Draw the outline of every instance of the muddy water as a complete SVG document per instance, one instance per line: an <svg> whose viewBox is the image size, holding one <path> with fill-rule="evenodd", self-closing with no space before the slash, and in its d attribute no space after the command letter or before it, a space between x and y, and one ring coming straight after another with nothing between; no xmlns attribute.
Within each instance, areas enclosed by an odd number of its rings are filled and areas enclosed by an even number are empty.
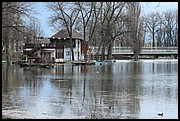
<svg viewBox="0 0 180 121"><path fill-rule="evenodd" d="M69 64L59 64L54 68L50 69L34 67L24 67L22 68L17 65L5 66L7 65L2 65L2 114L7 115L13 118L33 118L37 119L42 118L44 119L49 118L58 118L69 119L73 118L90 119L98 118L102 119L104 118L117 119L174 119L178 118L178 60L141 60L137 62L131 61L122 61L111 64L105 63L102 65L76 66ZM158 113L163 113L163 116L159 116Z"/></svg>

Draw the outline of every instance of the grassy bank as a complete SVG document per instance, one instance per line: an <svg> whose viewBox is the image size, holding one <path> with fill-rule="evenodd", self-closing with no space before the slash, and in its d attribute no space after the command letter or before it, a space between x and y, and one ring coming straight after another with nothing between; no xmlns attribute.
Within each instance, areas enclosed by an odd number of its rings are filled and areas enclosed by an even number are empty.
<svg viewBox="0 0 180 121"><path fill-rule="evenodd" d="M3 116L2 114L2 119L11 119L11 118L7 116Z"/></svg>
<svg viewBox="0 0 180 121"><path fill-rule="evenodd" d="M7 64L7 61L3 61L2 59L2 64Z"/></svg>

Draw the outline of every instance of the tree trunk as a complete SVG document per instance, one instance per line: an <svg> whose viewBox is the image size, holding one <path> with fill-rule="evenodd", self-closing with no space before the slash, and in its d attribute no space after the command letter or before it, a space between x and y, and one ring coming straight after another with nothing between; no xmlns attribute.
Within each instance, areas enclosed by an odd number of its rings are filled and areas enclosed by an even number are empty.
<svg viewBox="0 0 180 121"><path fill-rule="evenodd" d="M72 33L72 27L71 25L69 33L70 41L69 39L71 49L71 53L72 59L71 61L74 61L74 55L73 46Z"/></svg>
<svg viewBox="0 0 180 121"><path fill-rule="evenodd" d="M153 38L152 47L155 47L155 34L153 29L153 35L152 40Z"/></svg>
<svg viewBox="0 0 180 121"><path fill-rule="evenodd" d="M10 36L9 32L10 34L9 30L10 32L9 28L5 29L7 30L7 34L5 36L5 47L6 45L5 52L7 64L10 64L10 50L9 47L10 49L10 45L9 38L10 40Z"/></svg>
<svg viewBox="0 0 180 121"><path fill-rule="evenodd" d="M87 54L88 44L86 40L86 28L85 23L83 29L84 34L83 39L84 37L84 59L86 63L88 59Z"/></svg>
<svg viewBox="0 0 180 121"><path fill-rule="evenodd" d="M95 56L97 57L95 57L97 61L98 59L99 61L99 53L101 46L103 42L102 40L101 43L99 47L98 48L97 52Z"/></svg>
<svg viewBox="0 0 180 121"><path fill-rule="evenodd" d="M103 42L102 52L101 53L101 57L100 61L106 60L105 59L105 46Z"/></svg>
<svg viewBox="0 0 180 121"><path fill-rule="evenodd" d="M88 60L87 51L88 45L85 41L84 48L84 59L86 63Z"/></svg>
<svg viewBox="0 0 180 121"><path fill-rule="evenodd" d="M107 60L108 59L112 59L112 41L109 45L108 50Z"/></svg>
<svg viewBox="0 0 180 121"><path fill-rule="evenodd" d="M135 51L134 54L134 60L137 61L138 61L139 57L138 58L139 55L137 51Z"/></svg>

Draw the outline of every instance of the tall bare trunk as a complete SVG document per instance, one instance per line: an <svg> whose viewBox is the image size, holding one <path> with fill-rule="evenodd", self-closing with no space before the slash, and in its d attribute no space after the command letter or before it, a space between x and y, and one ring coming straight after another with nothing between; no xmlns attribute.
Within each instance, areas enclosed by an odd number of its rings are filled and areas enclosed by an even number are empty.
<svg viewBox="0 0 180 121"><path fill-rule="evenodd" d="M108 50L108 54L107 59L112 59L112 44L113 46L112 42L110 43L109 43L108 47L109 45Z"/></svg>

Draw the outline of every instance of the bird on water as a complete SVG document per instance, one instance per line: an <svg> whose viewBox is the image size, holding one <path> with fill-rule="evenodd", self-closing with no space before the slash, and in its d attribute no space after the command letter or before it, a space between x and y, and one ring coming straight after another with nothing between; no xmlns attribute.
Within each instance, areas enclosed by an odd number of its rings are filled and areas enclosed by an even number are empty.
<svg viewBox="0 0 180 121"><path fill-rule="evenodd" d="M163 116L163 113L158 113L159 116Z"/></svg>

